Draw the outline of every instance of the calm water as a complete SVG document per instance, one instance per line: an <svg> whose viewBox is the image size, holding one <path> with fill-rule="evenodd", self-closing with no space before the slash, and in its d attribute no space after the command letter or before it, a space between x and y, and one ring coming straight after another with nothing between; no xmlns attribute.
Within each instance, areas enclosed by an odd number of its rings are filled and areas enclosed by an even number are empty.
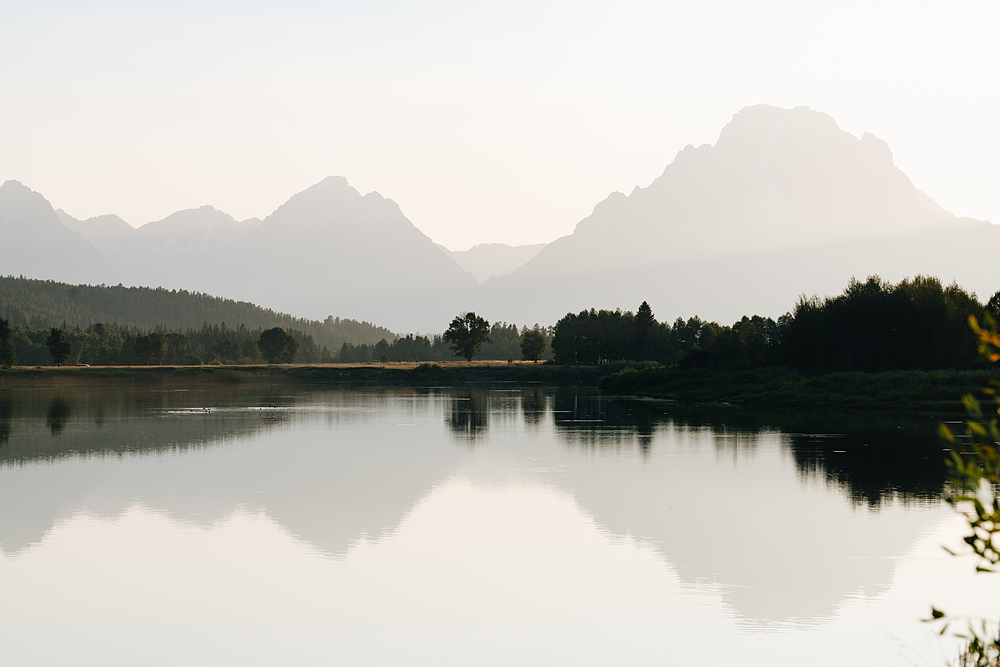
<svg viewBox="0 0 1000 667"><path fill-rule="evenodd" d="M956 543L963 524L938 499L946 477L933 423L826 417L756 417L677 410L664 403L607 399L593 393L539 388L526 390L426 389L314 390L286 387L239 388L163 391L116 389L0 392L0 664L7 665L875 665L941 665L954 648L920 620L932 605L967 613L995 614L1000 582L972 572L972 561L946 556L940 545Z"/></svg>

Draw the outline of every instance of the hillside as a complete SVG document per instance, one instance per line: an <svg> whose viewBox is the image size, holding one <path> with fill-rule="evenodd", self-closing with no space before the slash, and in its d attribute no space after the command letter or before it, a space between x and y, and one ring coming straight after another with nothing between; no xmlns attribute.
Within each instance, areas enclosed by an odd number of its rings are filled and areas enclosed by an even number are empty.
<svg viewBox="0 0 1000 667"><path fill-rule="evenodd" d="M237 326L242 324L251 329L278 327L295 329L312 336L318 346L336 350L346 342L354 345L375 343L384 338L391 341L395 336L390 330L365 322L330 317L323 322L297 318L252 304L198 293L139 287L73 285L55 282L12 277L0 277L0 318L7 319L11 326L24 325L35 327L87 327L98 322L150 330L161 327L167 330L199 329L203 324Z"/></svg>

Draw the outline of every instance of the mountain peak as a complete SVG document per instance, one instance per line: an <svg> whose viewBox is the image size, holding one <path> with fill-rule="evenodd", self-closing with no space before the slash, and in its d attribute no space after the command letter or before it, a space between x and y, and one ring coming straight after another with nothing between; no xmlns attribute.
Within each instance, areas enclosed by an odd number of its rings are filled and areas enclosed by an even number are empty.
<svg viewBox="0 0 1000 667"><path fill-rule="evenodd" d="M32 190L18 181L12 179L4 182L0 187L0 192L10 192L23 191L32 192Z"/></svg>
<svg viewBox="0 0 1000 667"><path fill-rule="evenodd" d="M15 180L9 180L0 185L0 196L6 203L19 202L26 205L40 206L52 210L51 204L39 193L24 185L20 182Z"/></svg>
<svg viewBox="0 0 1000 667"><path fill-rule="evenodd" d="M0 188L0 209L5 215L0 216L0 223L10 220L22 225L26 224L55 230L64 228L51 205L42 195L19 182L14 180L7 180Z"/></svg>
<svg viewBox="0 0 1000 667"><path fill-rule="evenodd" d="M319 182L316 186L321 186L335 188L350 188L349 182L345 177L338 175L329 175Z"/></svg>

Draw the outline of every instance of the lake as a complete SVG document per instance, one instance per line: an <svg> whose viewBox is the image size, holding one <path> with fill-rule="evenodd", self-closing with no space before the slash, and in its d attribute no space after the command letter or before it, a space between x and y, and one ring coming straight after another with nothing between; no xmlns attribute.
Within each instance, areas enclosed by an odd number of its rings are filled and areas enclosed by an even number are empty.
<svg viewBox="0 0 1000 667"><path fill-rule="evenodd" d="M596 391L549 388L307 388L295 386L235 385L182 390L121 388L0 390L0 664L11 665L740 665L940 665L953 656L956 644L922 621L932 604L949 611L996 616L1000 578L974 574L974 560L946 555L941 545L959 547L964 523L940 499L947 475L933 419L823 415L750 415L727 410L685 409L668 403L603 397Z"/></svg>

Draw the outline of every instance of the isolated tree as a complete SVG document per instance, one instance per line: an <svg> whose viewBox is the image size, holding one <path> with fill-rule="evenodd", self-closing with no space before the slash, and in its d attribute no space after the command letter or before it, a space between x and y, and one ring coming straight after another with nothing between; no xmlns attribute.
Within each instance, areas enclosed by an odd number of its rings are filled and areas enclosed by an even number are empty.
<svg viewBox="0 0 1000 667"><path fill-rule="evenodd" d="M452 350L456 356L464 357L467 361L471 361L473 357L485 343L490 341L489 333L490 325L488 321L471 311L463 315L456 316L443 336L444 340L449 343Z"/></svg>
<svg viewBox="0 0 1000 667"><path fill-rule="evenodd" d="M72 351L72 344L64 335L62 329L52 327L50 333L46 340L46 344L55 365L59 366L68 359Z"/></svg>
<svg viewBox="0 0 1000 667"><path fill-rule="evenodd" d="M525 327L520 336L520 347L523 359L537 362L541 357L545 350L546 344L546 338L544 333L540 326L536 323L532 329Z"/></svg>
<svg viewBox="0 0 1000 667"><path fill-rule="evenodd" d="M298 344L291 335L279 326L262 332L257 344L258 348L269 363L292 363L298 350Z"/></svg>
<svg viewBox="0 0 1000 667"><path fill-rule="evenodd" d="M13 330L10 328L7 320L0 319L0 368L10 369L16 361L16 349L13 340Z"/></svg>

